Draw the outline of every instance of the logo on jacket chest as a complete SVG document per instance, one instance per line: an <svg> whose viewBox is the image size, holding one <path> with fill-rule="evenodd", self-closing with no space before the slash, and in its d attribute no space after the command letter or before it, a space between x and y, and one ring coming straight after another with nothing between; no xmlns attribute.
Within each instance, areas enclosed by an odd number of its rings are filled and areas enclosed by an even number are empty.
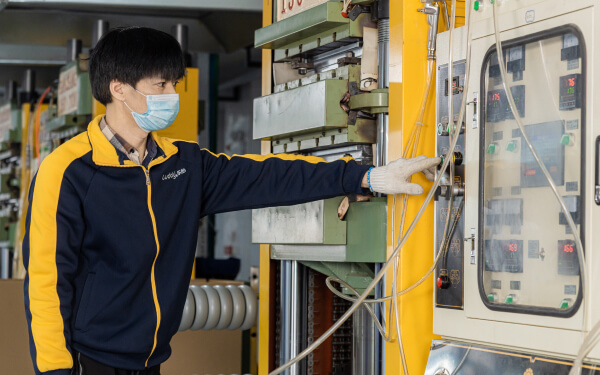
<svg viewBox="0 0 600 375"><path fill-rule="evenodd" d="M171 179L174 180L186 173L186 169L184 168L171 172L162 176L162 181Z"/></svg>

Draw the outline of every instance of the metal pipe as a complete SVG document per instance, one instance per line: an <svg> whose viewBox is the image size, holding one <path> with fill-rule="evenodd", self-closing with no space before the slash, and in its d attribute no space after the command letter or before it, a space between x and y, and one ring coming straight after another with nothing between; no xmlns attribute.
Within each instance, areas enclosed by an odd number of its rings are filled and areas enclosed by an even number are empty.
<svg viewBox="0 0 600 375"><path fill-rule="evenodd" d="M437 38L440 8L437 4L425 3L423 8L418 9L418 11L427 15L428 15L427 20L429 25L428 36L428 45L427 43L428 54L427 59L435 59L436 43Z"/></svg>
<svg viewBox="0 0 600 375"><path fill-rule="evenodd" d="M82 41L78 39L71 39L67 41L67 63L77 60L78 57L82 50Z"/></svg>
<svg viewBox="0 0 600 375"><path fill-rule="evenodd" d="M183 52L186 53L188 52L188 26L183 24L177 24L171 27L171 34L179 43Z"/></svg>
<svg viewBox="0 0 600 375"><path fill-rule="evenodd" d="M23 92L28 93L33 93L35 90L35 71L31 69L28 69L24 72L23 81L21 85L22 89Z"/></svg>
<svg viewBox="0 0 600 375"><path fill-rule="evenodd" d="M17 94L17 82L13 80L8 80L6 83L4 98L5 101L9 101L16 98Z"/></svg>
<svg viewBox="0 0 600 375"><path fill-rule="evenodd" d="M1 251L0 260L0 279L9 279L10 277L10 253L9 248L4 247L0 251Z"/></svg>
<svg viewBox="0 0 600 375"><path fill-rule="evenodd" d="M109 30L109 22L102 19L99 19L94 22L92 30L92 33L91 48L95 48L95 47L104 34Z"/></svg>
<svg viewBox="0 0 600 375"><path fill-rule="evenodd" d="M378 3L378 14L381 17L378 22L378 89L384 89L389 88L389 0L380 0ZM379 114L377 121L377 130L378 134L377 141L377 145L376 166L382 166L387 164L388 154L388 137L389 119L388 114Z"/></svg>
<svg viewBox="0 0 600 375"><path fill-rule="evenodd" d="M289 306L289 302L291 295L291 261L281 261L280 278L280 313L281 317L280 319L281 323L280 334L280 343L279 364L284 363L290 358L291 344L291 319ZM295 365L285 374L289 374L293 371L295 371Z"/></svg>
<svg viewBox="0 0 600 375"><path fill-rule="evenodd" d="M298 261L290 261L290 294L289 303L290 329L291 338L289 356L286 361L296 356L299 352L299 337L298 337L300 322L298 314L298 310L300 309L299 298L299 278ZM289 375L300 375L298 363L289 370Z"/></svg>
<svg viewBox="0 0 600 375"><path fill-rule="evenodd" d="M375 369L375 329L373 321L367 310L363 305L355 313L353 319L353 364L352 375L367 375L376 374Z"/></svg>
<svg viewBox="0 0 600 375"><path fill-rule="evenodd" d="M374 374L385 375L385 368L383 360L385 357L385 345L383 337L374 331L375 342L374 343ZM385 296L386 286L386 281L384 278L378 287L374 289L375 297L377 299ZM386 312L385 307L383 309L381 304L375 304L374 308L374 312L380 321L387 321L384 317ZM376 275L381 269L383 263L375 263L374 270ZM375 325L373 325L373 330L375 330Z"/></svg>
<svg viewBox="0 0 600 375"><path fill-rule="evenodd" d="M305 283L306 281L305 268L296 261L282 261L281 267L280 286L281 295L280 299L281 303L281 327L280 350L280 363L284 363L298 355L305 345L306 337L306 325L304 319L304 309L306 305ZM305 373L306 365L305 360L291 367L285 374L288 375L300 375Z"/></svg>
<svg viewBox="0 0 600 375"><path fill-rule="evenodd" d="M23 78L21 85L22 90L19 96L19 100L18 102L20 107L23 103L27 103L33 100L35 96L35 71L31 69L27 69L24 73Z"/></svg>

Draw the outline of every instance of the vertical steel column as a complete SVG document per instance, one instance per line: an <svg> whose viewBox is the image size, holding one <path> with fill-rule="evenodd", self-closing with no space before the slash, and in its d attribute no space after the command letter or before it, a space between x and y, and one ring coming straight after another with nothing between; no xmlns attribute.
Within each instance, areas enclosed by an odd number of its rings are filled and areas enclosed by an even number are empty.
<svg viewBox="0 0 600 375"><path fill-rule="evenodd" d="M384 363L385 355L385 346L383 337L379 335L374 324L373 325L373 333L375 338L374 343L374 366L375 370L374 374L383 375L385 374L385 367ZM376 299L383 297L386 289L386 280L384 277L374 291ZM373 307L374 312L381 322L388 321L383 317L386 313L386 309L379 304L375 304ZM376 274L382 269L382 263L376 263L374 269L374 273Z"/></svg>
<svg viewBox="0 0 600 375"><path fill-rule="evenodd" d="M9 248L5 247L4 247L0 249L0 279L9 279L10 277L10 267L11 263L10 258L10 252Z"/></svg>
<svg viewBox="0 0 600 375"><path fill-rule="evenodd" d="M305 282L306 284L305 269L296 261L282 261L281 268L280 290L281 294L281 329L280 352L280 365L297 356L304 347L306 339L306 325L304 319L305 315L306 303ZM293 366L283 374L287 375L302 375L306 373L305 368L305 360Z"/></svg>
<svg viewBox="0 0 600 375"><path fill-rule="evenodd" d="M92 30L92 35L91 48L94 48L99 41L103 36L109 29L109 22L102 19L99 19L94 22Z"/></svg>
<svg viewBox="0 0 600 375"><path fill-rule="evenodd" d="M380 0L378 3L378 63L378 88L381 89L389 88L389 0ZM377 130L378 134L377 141L377 145L376 166L382 166L387 164L388 152L388 137L389 117L387 113L378 115L377 123Z"/></svg>
<svg viewBox="0 0 600 375"><path fill-rule="evenodd" d="M375 370L375 364L376 360L375 355L375 342L374 323L366 308L362 306L354 312L353 323L353 366L352 375L365 375L378 374Z"/></svg>

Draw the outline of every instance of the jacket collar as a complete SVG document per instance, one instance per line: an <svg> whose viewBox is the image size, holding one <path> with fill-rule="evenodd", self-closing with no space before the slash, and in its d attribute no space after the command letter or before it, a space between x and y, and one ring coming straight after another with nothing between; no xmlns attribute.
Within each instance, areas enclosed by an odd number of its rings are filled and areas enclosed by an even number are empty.
<svg viewBox="0 0 600 375"><path fill-rule="evenodd" d="M92 159L94 163L100 166L128 167L139 166L130 160L120 157L118 152L102 132L100 129L99 124L104 115L99 115L90 122L87 131L92 150ZM178 148L174 145L170 139L158 136L154 131L150 133L157 145L159 150L157 157L151 162L149 166L155 165L162 162L178 152Z"/></svg>

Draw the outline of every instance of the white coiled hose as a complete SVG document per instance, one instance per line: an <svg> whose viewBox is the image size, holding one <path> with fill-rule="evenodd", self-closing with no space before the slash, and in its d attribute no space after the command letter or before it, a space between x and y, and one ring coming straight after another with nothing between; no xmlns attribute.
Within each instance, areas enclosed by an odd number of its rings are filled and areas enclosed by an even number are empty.
<svg viewBox="0 0 600 375"><path fill-rule="evenodd" d="M219 285L212 286L208 285L191 285L189 288L180 325L178 331L193 330L247 330L254 326L257 320L258 304L255 292L248 285L229 285L225 286Z"/></svg>

